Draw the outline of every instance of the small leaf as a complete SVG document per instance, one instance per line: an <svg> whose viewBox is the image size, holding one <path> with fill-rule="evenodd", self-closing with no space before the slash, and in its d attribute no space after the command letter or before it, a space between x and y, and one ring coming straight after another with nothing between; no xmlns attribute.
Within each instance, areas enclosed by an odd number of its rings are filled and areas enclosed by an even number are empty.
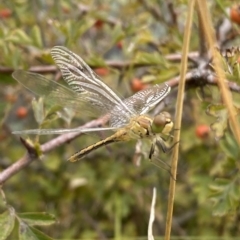
<svg viewBox="0 0 240 240"><path fill-rule="evenodd" d="M153 65L157 64L161 64L165 63L165 61L163 57L158 53L151 53L141 52L137 54L135 60L133 61L137 64L150 64L148 65L155 64Z"/></svg>
<svg viewBox="0 0 240 240"><path fill-rule="evenodd" d="M207 114L217 118L217 120L213 123L210 125L215 134L215 138L218 140L224 136L224 133L227 127L228 116L228 112L225 106L221 104L211 104L207 107L206 112Z"/></svg>
<svg viewBox="0 0 240 240"><path fill-rule="evenodd" d="M32 44L32 41L25 32L20 29L17 29L13 31L6 39L6 41L22 44Z"/></svg>
<svg viewBox="0 0 240 240"><path fill-rule="evenodd" d="M230 134L225 134L225 138L220 142L221 147L226 155L230 158L234 159L238 159L238 158L240 155L240 153L238 145L234 137Z"/></svg>
<svg viewBox="0 0 240 240"><path fill-rule="evenodd" d="M59 112L58 111L58 116L66 122L69 127L71 123L73 118L75 115L75 111L72 111L74 110L68 108L64 108L63 111Z"/></svg>
<svg viewBox="0 0 240 240"><path fill-rule="evenodd" d="M40 60L45 63L48 64L54 64L54 61L51 56L49 52L50 51L43 51L39 57L39 61Z"/></svg>
<svg viewBox="0 0 240 240"><path fill-rule="evenodd" d="M35 25L32 29L32 34L31 32L33 43L36 47L41 48L43 47L41 32L39 26Z"/></svg>
<svg viewBox="0 0 240 240"><path fill-rule="evenodd" d="M227 214L230 212L236 211L240 204L239 201L240 194L239 187L239 179L238 172L233 180L232 180L224 178L220 178L216 179L215 183L210 186L211 193L210 197L211 199L214 203L213 210L213 214L217 216L222 216Z"/></svg>
<svg viewBox="0 0 240 240"><path fill-rule="evenodd" d="M33 212L29 212L31 213L24 213L18 214L18 217L20 217L22 221L23 221L29 225L32 226L36 225L41 226L51 225L52 224L56 222L56 219L54 215L48 213L42 212L44 213Z"/></svg>
<svg viewBox="0 0 240 240"><path fill-rule="evenodd" d="M112 39L113 43L116 43L123 39L125 36L125 34L123 30L122 31L122 26L121 26L118 24L116 24L114 28L111 32L112 36Z"/></svg>
<svg viewBox="0 0 240 240"><path fill-rule="evenodd" d="M42 232L33 227L30 227L22 221L20 221L19 224L19 240L53 240L52 238L46 235Z"/></svg>
<svg viewBox="0 0 240 240"><path fill-rule="evenodd" d="M228 205L227 201L223 200L225 199L220 199L214 206L213 211L213 215L216 216L223 216L227 214L229 206L228 208Z"/></svg>
<svg viewBox="0 0 240 240"><path fill-rule="evenodd" d="M171 78L172 78L178 74L179 70L177 66L176 66L170 65L172 66L166 66L166 69L162 69L160 73L156 74L156 79L155 83L161 83L167 81ZM165 62L164 65L167 65Z"/></svg>
<svg viewBox="0 0 240 240"><path fill-rule="evenodd" d="M14 208L10 207L8 207L8 210L7 210L3 213L0 215L0 240L4 240L5 239L9 236L12 231L14 226L15 216L15 212Z"/></svg>
<svg viewBox="0 0 240 240"><path fill-rule="evenodd" d="M41 125L43 122L45 118L44 113L44 111L43 98L39 98L38 100L34 99L33 98L32 105L32 106L34 113L35 118L38 124Z"/></svg>
<svg viewBox="0 0 240 240"><path fill-rule="evenodd" d="M106 64L103 58L98 56L92 56L92 57L88 59L87 63L91 66L96 67L106 67Z"/></svg>

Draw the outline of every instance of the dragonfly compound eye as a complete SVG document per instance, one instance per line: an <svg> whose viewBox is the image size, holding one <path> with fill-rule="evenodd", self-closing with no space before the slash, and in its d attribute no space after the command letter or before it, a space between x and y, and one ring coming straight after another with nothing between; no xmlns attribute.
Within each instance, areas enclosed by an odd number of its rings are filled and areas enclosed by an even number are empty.
<svg viewBox="0 0 240 240"><path fill-rule="evenodd" d="M162 133L168 135L172 129L173 127L173 122L172 122L170 113L166 112L161 112L160 114L155 116L153 122L154 126L158 128L160 128Z"/></svg>

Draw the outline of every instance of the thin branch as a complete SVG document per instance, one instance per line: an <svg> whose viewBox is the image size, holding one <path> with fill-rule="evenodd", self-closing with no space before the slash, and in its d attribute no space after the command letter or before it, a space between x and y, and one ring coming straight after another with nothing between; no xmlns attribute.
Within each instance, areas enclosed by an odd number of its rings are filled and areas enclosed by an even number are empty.
<svg viewBox="0 0 240 240"><path fill-rule="evenodd" d="M180 130L174 132L174 142L179 143L180 139L182 117L183 111L183 107L184 93L186 77L187 67L187 62L190 42L191 30L193 15L195 3L195 0L190 0L188 3L188 14L185 27L183 45L183 55L181 64L179 84L176 105L176 112L175 127ZM177 169L179 154L179 144L176 144L173 150L171 169L172 178L170 178L170 184L168 198L168 207L166 221L165 236L165 240L169 240L171 235L172 224L173 216L173 211L175 194L176 182Z"/></svg>
<svg viewBox="0 0 240 240"><path fill-rule="evenodd" d="M0 173L0 185L1 185L8 179L12 176L14 175L22 169L30 164L36 158L32 158L29 154L27 154L24 156L16 162Z"/></svg>
<svg viewBox="0 0 240 240"><path fill-rule="evenodd" d="M148 227L148 240L154 240L153 231L153 225L155 218L155 212L156 196L156 187L153 188L153 193L151 206L150 215Z"/></svg>
<svg viewBox="0 0 240 240"><path fill-rule="evenodd" d="M132 68L136 68L148 66L152 66L155 64L149 63L151 64L143 63L136 63L129 61L117 61L111 60L113 61L105 61L105 65L101 66L94 66L90 64L89 66L94 69L96 68L103 67L109 67L119 69L127 69L131 67ZM58 70L57 66L51 65L45 66L47 65L43 66L34 66L29 68L28 71L34 72L42 74L56 73ZM181 61L182 56L181 52L176 54L170 54L165 57L166 60L174 62L178 62ZM15 69L8 67L0 66L0 73L9 74L11 74ZM199 57L197 52L193 52L188 54L188 58L191 60Z"/></svg>

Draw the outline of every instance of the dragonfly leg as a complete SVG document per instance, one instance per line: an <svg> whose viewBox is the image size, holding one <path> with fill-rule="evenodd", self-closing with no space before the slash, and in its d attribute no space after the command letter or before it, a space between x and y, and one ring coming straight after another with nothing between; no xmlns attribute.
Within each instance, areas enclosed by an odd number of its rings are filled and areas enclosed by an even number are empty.
<svg viewBox="0 0 240 240"><path fill-rule="evenodd" d="M157 141L156 142L157 146L162 149L163 152L166 153L170 152L173 148L175 145L179 143L179 141L174 143L172 146L168 147L165 142L161 137L158 137Z"/></svg>
<svg viewBox="0 0 240 240"><path fill-rule="evenodd" d="M156 138L154 138L152 142L151 148L149 154L149 158L151 161L152 157L153 153L154 155L156 144Z"/></svg>

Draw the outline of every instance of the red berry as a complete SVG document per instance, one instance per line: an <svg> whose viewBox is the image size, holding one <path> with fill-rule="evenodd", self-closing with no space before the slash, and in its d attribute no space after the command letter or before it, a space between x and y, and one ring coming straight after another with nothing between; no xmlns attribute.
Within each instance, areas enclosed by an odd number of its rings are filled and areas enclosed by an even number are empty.
<svg viewBox="0 0 240 240"><path fill-rule="evenodd" d="M104 22L101 20L99 19L94 23L94 27L97 29L102 29Z"/></svg>
<svg viewBox="0 0 240 240"><path fill-rule="evenodd" d="M10 94L6 94L5 97L6 101L10 102L8 103L12 103L16 102L17 98L16 95Z"/></svg>
<svg viewBox="0 0 240 240"><path fill-rule="evenodd" d="M195 133L198 138L203 139L207 138L209 135L210 131L210 127L208 125L202 124L203 125L198 125L195 130Z"/></svg>
<svg viewBox="0 0 240 240"><path fill-rule="evenodd" d="M117 42L116 46L118 47L116 48L122 49L123 48L123 44L122 41L118 41L120 42Z"/></svg>
<svg viewBox="0 0 240 240"><path fill-rule="evenodd" d="M2 9L0 9L0 18L4 19L2 18L8 18L12 15L12 11L10 9L6 8Z"/></svg>
<svg viewBox="0 0 240 240"><path fill-rule="evenodd" d="M137 92L144 89L148 87L148 85L144 83L138 78L134 78L131 82L131 88L133 92Z"/></svg>
<svg viewBox="0 0 240 240"><path fill-rule="evenodd" d="M105 76L109 74L109 70L106 68L96 68L94 71L100 76Z"/></svg>
<svg viewBox="0 0 240 240"><path fill-rule="evenodd" d="M16 116L21 119L26 117L28 113L28 111L26 107L19 107L16 112Z"/></svg>
<svg viewBox="0 0 240 240"><path fill-rule="evenodd" d="M234 22L238 24L240 24L240 5L236 5L232 7L230 11L230 17L233 23Z"/></svg>

